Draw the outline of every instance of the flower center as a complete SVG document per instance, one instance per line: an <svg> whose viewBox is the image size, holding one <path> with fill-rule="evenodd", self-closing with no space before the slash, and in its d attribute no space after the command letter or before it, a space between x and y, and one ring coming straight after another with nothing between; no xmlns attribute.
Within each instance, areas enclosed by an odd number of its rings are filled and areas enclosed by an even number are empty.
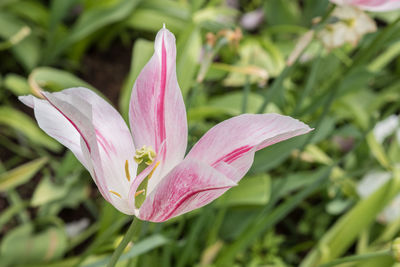
<svg viewBox="0 0 400 267"><path fill-rule="evenodd" d="M151 146L147 146L145 145L140 149L136 150L136 153L134 157L135 162L138 163L138 170L137 174L139 174L146 168L153 163L156 156L156 152L153 150ZM140 208L146 197L147 193L148 180L151 178L154 172L159 164L159 162L157 162L154 167L152 171L149 174L141 183L136 191L135 196L135 204L136 208Z"/></svg>
<svg viewBox="0 0 400 267"><path fill-rule="evenodd" d="M135 156L133 158L138 165L137 172L137 176L145 169L153 163L156 156L156 152L149 146L144 145L142 148L136 150ZM149 174L141 183L137 189L135 193L135 204L136 208L140 208L146 197L147 193L148 180L150 179L158 166L160 162L156 162L155 166ZM131 176L130 176L128 160L125 160L125 171L126 177L129 183L131 180ZM122 198L121 194L113 190L109 190L109 192L120 198Z"/></svg>
<svg viewBox="0 0 400 267"><path fill-rule="evenodd" d="M153 150L151 146L147 146L145 145L141 148L136 150L136 155L135 153L134 159L137 164L139 164L139 167L142 165L142 166L147 167L141 163L143 163L147 165L148 166L152 164L156 156L156 152ZM138 173L139 173L144 169L140 170L140 168L138 169Z"/></svg>

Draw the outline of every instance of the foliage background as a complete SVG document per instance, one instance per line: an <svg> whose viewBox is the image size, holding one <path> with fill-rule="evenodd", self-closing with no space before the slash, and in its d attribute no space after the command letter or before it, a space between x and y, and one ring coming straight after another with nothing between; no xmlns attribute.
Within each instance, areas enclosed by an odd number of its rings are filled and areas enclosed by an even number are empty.
<svg viewBox="0 0 400 267"><path fill-rule="evenodd" d="M400 112L400 35L399 12L370 14L378 23L378 31L364 37L357 46L346 45L329 51L315 37L297 62L290 66L285 62L301 36L312 28L319 29L312 21L316 17L326 18L333 7L328 1L314 0L293 1L283 0L253 1L117 0L1 0L0 5L0 210L0 266L104 266L121 239L131 218L120 213L102 199L89 175L71 153L41 131L34 120L32 111L18 102L17 96L34 93L39 87L53 92L75 86L86 86L107 97L126 117L130 91L136 77L153 52L152 41L163 23L177 36L177 74L188 110L189 148L211 127L222 120L243 113L276 112L296 117L315 128L312 134L295 138L272 146L257 153L252 169L238 186L210 205L162 224L144 223L140 233L140 241L126 251L117 266L316 266L347 255L361 255L389 249L400 228L400 218L388 223L376 222L377 216L400 191L399 165L400 160L399 141L393 135L381 143L375 137L372 131L377 122ZM206 34L239 27L245 13L258 9L264 13L264 19L252 30L243 30L243 36L237 45L228 41L224 34L213 47L207 41ZM357 190L358 181L372 170L390 172L390 178L368 197L362 199ZM395 266L395 261L389 253L351 264L344 266Z"/></svg>

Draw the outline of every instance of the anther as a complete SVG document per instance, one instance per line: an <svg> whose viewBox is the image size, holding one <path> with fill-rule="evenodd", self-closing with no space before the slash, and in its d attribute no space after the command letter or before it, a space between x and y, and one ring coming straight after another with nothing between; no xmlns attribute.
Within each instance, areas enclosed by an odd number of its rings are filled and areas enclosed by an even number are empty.
<svg viewBox="0 0 400 267"><path fill-rule="evenodd" d="M137 191L135 194L135 198L145 192L145 189L144 189Z"/></svg>
<svg viewBox="0 0 400 267"><path fill-rule="evenodd" d="M109 192L121 198L121 195L118 193L112 190L109 190Z"/></svg>
<svg viewBox="0 0 400 267"><path fill-rule="evenodd" d="M128 181L129 183L130 181L130 176L129 169L128 160L126 160L125 165L125 171L126 177Z"/></svg>
<svg viewBox="0 0 400 267"><path fill-rule="evenodd" d="M159 161L157 162L156 163L154 167L150 173L149 172L148 179L150 179L151 178L156 169L160 163Z"/></svg>

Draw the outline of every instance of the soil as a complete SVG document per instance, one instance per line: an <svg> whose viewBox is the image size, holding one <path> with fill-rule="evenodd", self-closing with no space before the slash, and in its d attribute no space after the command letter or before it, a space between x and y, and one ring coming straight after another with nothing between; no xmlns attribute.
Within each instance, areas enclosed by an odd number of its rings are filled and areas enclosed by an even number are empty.
<svg viewBox="0 0 400 267"><path fill-rule="evenodd" d="M120 43L113 43L108 50L102 52L94 50L88 52L84 58L82 63L81 78L102 92L114 105L116 107L118 103L119 93L129 72L131 60L131 46L124 46Z"/></svg>

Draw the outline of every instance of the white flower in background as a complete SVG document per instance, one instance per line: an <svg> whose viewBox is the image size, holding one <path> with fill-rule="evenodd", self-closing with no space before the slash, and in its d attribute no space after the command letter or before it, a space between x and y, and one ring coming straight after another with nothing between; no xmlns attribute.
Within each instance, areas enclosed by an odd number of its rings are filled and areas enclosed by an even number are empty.
<svg viewBox="0 0 400 267"><path fill-rule="evenodd" d="M391 174L389 172L381 171L370 171L365 175L359 183L357 187L357 192L361 198L366 198L373 193L391 178Z"/></svg>
<svg viewBox="0 0 400 267"><path fill-rule="evenodd" d="M372 194L392 177L392 175L390 172L380 171L370 171L362 178L357 187L357 191L361 198L365 198ZM386 138L396 133L397 141L400 145L400 129L399 116L395 115L392 115L377 123L373 130L374 135L376 139L379 143L383 143ZM394 221L400 217L400 194L398 194L386 208L379 214L377 219L382 223L389 223Z"/></svg>
<svg viewBox="0 0 400 267"><path fill-rule="evenodd" d="M366 14L361 10L357 8L352 6L347 6L345 5L336 7L332 14L338 21L334 23L326 25L324 29L319 32L318 36L324 45L327 49L332 49L344 45L345 43L349 43L355 46L358 42L365 34L373 32L377 29L375 21Z"/></svg>
<svg viewBox="0 0 400 267"><path fill-rule="evenodd" d="M80 234L82 232L89 226L90 222L91 221L87 218L82 218L82 219L68 223L65 226L65 230L67 234L67 236L71 238L76 236Z"/></svg>
<svg viewBox="0 0 400 267"><path fill-rule="evenodd" d="M373 130L374 135L376 139L379 143L382 143L387 137L391 135L396 131L398 141L400 144L400 133L399 116L395 115L392 115L387 118L377 123Z"/></svg>
<svg viewBox="0 0 400 267"><path fill-rule="evenodd" d="M365 175L359 183L357 187L357 191L361 198L366 198L372 194L390 179L391 179L392 175L391 173L383 171L371 171ZM400 217L400 194L398 194L384 210L378 215L377 220L382 223L386 224L394 221Z"/></svg>

